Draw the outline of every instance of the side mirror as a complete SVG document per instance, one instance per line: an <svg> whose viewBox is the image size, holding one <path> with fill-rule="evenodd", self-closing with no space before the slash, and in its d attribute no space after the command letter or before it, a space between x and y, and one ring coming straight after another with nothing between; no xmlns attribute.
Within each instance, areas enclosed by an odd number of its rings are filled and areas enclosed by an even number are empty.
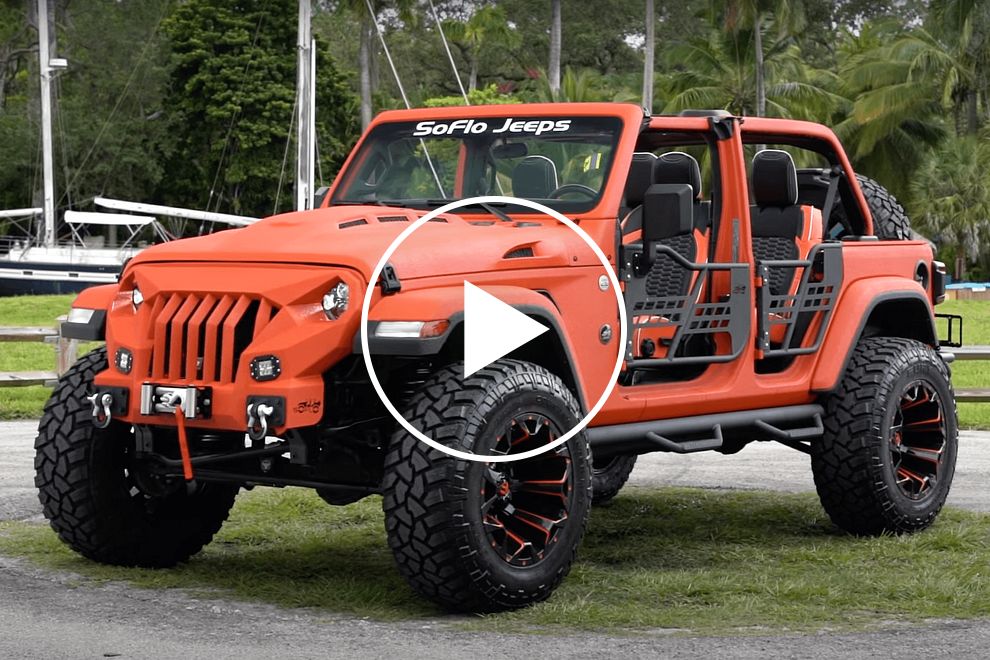
<svg viewBox="0 0 990 660"><path fill-rule="evenodd" d="M693 191L691 186L686 184L653 184L645 192L643 206L642 234L644 246L648 243L678 235L689 234L693 229Z"/></svg>

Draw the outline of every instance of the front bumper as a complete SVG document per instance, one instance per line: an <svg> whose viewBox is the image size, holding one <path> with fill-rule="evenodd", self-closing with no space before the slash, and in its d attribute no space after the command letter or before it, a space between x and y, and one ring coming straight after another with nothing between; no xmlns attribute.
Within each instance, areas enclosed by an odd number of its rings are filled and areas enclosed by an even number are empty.
<svg viewBox="0 0 990 660"><path fill-rule="evenodd" d="M175 425L175 404L181 406L187 427L241 432L247 428L249 404L259 398L283 401L280 423L269 429L274 433L318 423L324 414L325 387L322 373L351 353L352 340L359 326L360 309L350 308L337 320L329 321L320 306L321 295L336 282L342 280L355 292L363 290L364 282L356 272L337 268L277 264L144 264L125 275L107 317L106 338L111 365L94 380L97 389L126 390L126 411L114 417L133 424ZM251 361L277 356L278 373L260 381ZM130 294L135 284L142 290L145 302L135 309ZM114 357L122 350L130 354L125 371Z"/></svg>

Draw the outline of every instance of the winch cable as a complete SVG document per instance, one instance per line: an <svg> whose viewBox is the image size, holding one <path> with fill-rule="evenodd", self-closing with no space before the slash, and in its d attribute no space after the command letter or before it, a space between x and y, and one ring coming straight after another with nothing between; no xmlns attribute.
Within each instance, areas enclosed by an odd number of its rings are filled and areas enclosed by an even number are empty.
<svg viewBox="0 0 990 660"><path fill-rule="evenodd" d="M185 414L180 405L176 405L174 411L177 425L178 437L178 442L183 470L183 474L185 481L189 482L193 481L194 477L185 423Z"/></svg>

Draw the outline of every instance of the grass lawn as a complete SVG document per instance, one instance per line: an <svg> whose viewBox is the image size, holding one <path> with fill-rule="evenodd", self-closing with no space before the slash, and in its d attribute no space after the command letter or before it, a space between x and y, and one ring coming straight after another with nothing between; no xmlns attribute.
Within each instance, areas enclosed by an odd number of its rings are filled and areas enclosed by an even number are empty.
<svg viewBox="0 0 990 660"><path fill-rule="evenodd" d="M0 325L54 326L55 318L67 312L73 297L69 295L0 298ZM39 343L0 343L0 371L46 370L53 368L55 354L51 345ZM964 339L967 344L990 344L990 302L976 301L949 301L937 307L940 312L958 314L964 316ZM38 386L25 388L0 388L0 419L37 418L50 391L46 388ZM953 366L953 380L956 387L990 387L990 362L972 362L956 362ZM990 429L990 404L960 404L959 411L961 427ZM82 346L79 353L89 350L90 346Z"/></svg>
<svg viewBox="0 0 990 660"><path fill-rule="evenodd" d="M841 534L830 523L813 495L673 489L628 489L609 506L593 510L587 535L571 574L549 601L518 612L450 621L454 625L486 630L524 631L566 629L646 630L671 627L697 633L754 633L863 628L907 624L932 619L990 617L990 583L984 578L990 561L990 516L946 509L931 530L912 536L863 539ZM416 596L396 573L386 541L378 496L346 507L328 507L312 492L292 488L283 490L261 489L241 494L232 515L214 542L187 564L170 571L105 567L80 558L61 544L45 524L0 523L0 552L50 568L71 571L94 580L120 580L146 588L185 588L194 592L385 619L440 617L443 613Z"/></svg>

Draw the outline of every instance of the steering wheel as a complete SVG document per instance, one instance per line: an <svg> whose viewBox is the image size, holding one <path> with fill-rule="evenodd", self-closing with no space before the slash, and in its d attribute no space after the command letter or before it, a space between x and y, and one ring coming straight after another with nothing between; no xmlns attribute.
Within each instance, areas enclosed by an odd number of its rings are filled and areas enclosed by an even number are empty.
<svg viewBox="0 0 990 660"><path fill-rule="evenodd" d="M547 195L549 199L558 199L565 194L574 193L585 195L590 199L594 199L598 195L598 191L586 185L575 183L568 183L558 187Z"/></svg>

